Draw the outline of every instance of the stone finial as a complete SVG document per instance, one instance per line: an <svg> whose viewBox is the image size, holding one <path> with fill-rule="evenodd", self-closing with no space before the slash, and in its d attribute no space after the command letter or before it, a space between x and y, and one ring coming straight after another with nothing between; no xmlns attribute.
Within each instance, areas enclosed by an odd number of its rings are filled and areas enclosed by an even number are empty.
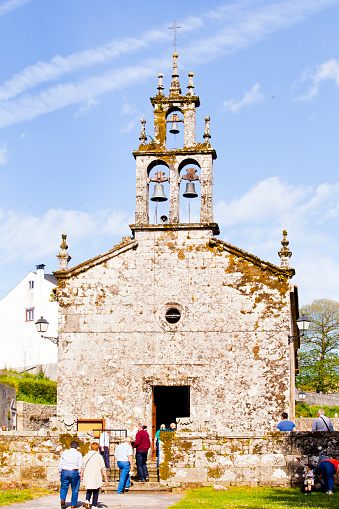
<svg viewBox="0 0 339 509"><path fill-rule="evenodd" d="M181 95L181 91L180 84L178 78L179 78L177 61L178 55L179 54L175 53L173 55L173 70L171 86L169 90L170 92L170 96L177 96Z"/></svg>
<svg viewBox="0 0 339 509"><path fill-rule="evenodd" d="M140 120L141 124L141 137L140 135L139 139L143 145L144 143L145 145L147 138L145 131L145 127L146 121L145 119L142 119Z"/></svg>
<svg viewBox="0 0 339 509"><path fill-rule="evenodd" d="M193 72L189 72L188 74L189 78L189 82L187 87L188 89L187 96L193 96L194 94L193 89L195 88L193 84L193 78L194 74Z"/></svg>
<svg viewBox="0 0 339 509"><path fill-rule="evenodd" d="M210 126L209 121L210 123L210 118L211 117L207 116L205 118L205 131L203 137L207 141L211 138L210 131Z"/></svg>
<svg viewBox="0 0 339 509"><path fill-rule="evenodd" d="M157 75L159 79L158 86L157 88L159 92L157 92L161 95L164 95L163 91L164 89L163 82L162 80L164 76L164 74L159 74Z"/></svg>
<svg viewBox="0 0 339 509"><path fill-rule="evenodd" d="M289 259L292 255L292 252L288 249L289 242L287 239L287 231L283 229L283 239L281 243L283 247L282 248L278 253L278 254L281 259L281 268L289 268Z"/></svg>
<svg viewBox="0 0 339 509"><path fill-rule="evenodd" d="M71 259L71 257L67 252L68 246L66 243L67 234L62 234L62 242L60 246L61 250L57 257L59 260L59 271L67 271L68 269L68 264Z"/></svg>

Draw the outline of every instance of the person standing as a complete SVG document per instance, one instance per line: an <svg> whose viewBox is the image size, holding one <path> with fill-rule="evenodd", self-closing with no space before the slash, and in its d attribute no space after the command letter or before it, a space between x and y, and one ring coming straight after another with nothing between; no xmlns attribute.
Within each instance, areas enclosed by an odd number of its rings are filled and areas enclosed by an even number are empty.
<svg viewBox="0 0 339 509"><path fill-rule="evenodd" d="M148 432L144 429L142 424L138 422L137 426L138 430L135 441L132 447L136 449L136 462L139 480L139 482L145 482L149 480L149 476L147 468L147 459L148 451L151 445L149 436Z"/></svg>
<svg viewBox="0 0 339 509"><path fill-rule="evenodd" d="M318 416L313 422L312 427L312 431L334 431L333 425L330 418L325 416L324 414L324 410L319 408L318 412Z"/></svg>
<svg viewBox="0 0 339 509"><path fill-rule="evenodd" d="M120 495L129 490L130 484L130 475L133 471L133 452L131 444L131 437L127 436L124 442L118 445L115 452L115 456L120 473L120 477L118 486L117 490L117 494Z"/></svg>
<svg viewBox="0 0 339 509"><path fill-rule="evenodd" d="M100 436L99 441L100 449L100 453L103 457L105 463L105 467L109 469L110 468L109 457L109 432L107 431L103 431Z"/></svg>
<svg viewBox="0 0 339 509"><path fill-rule="evenodd" d="M157 463L157 469L159 469L159 436L161 431L166 431L166 427L165 424L161 424L159 430L156 432L154 440L154 447L156 451Z"/></svg>
<svg viewBox="0 0 339 509"><path fill-rule="evenodd" d="M81 479L84 483L87 491L86 492L85 508L89 509L91 497L93 497L92 502L92 509L97 508L99 490L102 485L102 475L104 476L105 484L108 484L107 475L105 465L103 458L99 453L99 444L95 442L91 444L91 450L84 456L81 471Z"/></svg>
<svg viewBox="0 0 339 509"><path fill-rule="evenodd" d="M66 499L69 486L71 486L72 493L71 502L71 508L75 508L77 505L79 488L80 486L80 475L82 460L82 454L78 451L79 443L76 441L72 441L70 445L70 449L63 451L60 460L58 469L60 473L60 480L61 484L60 491L60 500L62 509L66 509Z"/></svg>
<svg viewBox="0 0 339 509"><path fill-rule="evenodd" d="M319 463L318 467L321 473L321 477L324 478L326 490L326 494L333 495L333 485L335 480L338 476L339 470L339 461L334 459L329 458L323 460Z"/></svg>
<svg viewBox="0 0 339 509"><path fill-rule="evenodd" d="M294 431L296 427L295 428L295 424L292 421L288 420L288 414L285 412L283 412L281 416L283 420L278 424L276 429L279 431Z"/></svg>

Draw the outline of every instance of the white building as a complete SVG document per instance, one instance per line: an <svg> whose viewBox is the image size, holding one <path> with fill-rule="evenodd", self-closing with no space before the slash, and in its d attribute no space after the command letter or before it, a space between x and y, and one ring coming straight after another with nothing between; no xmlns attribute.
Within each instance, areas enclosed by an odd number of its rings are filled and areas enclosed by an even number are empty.
<svg viewBox="0 0 339 509"><path fill-rule="evenodd" d="M52 274L45 274L44 265L36 265L36 272L31 272L25 277L0 301L0 368L20 368L24 369L38 365L48 365L57 363L57 346L47 339L43 339L36 329L35 322L42 316L50 323L45 336L57 337L58 306L51 296L53 290L57 285L57 280Z"/></svg>

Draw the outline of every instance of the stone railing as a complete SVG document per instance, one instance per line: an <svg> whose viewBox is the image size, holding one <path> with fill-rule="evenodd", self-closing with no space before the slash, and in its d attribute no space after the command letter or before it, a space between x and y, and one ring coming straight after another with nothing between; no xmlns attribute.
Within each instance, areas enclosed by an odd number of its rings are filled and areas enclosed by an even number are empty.
<svg viewBox="0 0 339 509"><path fill-rule="evenodd" d="M317 464L319 453L322 452L339 459L339 432L321 432L270 433L266 436L247 434L243 436L219 436L213 433L179 432L175 433L165 432L160 434L160 476L161 482L169 486L230 485L269 486L279 486L286 487L300 482L300 477L295 477L296 473L302 473L302 469L295 458L302 457L303 461Z"/></svg>

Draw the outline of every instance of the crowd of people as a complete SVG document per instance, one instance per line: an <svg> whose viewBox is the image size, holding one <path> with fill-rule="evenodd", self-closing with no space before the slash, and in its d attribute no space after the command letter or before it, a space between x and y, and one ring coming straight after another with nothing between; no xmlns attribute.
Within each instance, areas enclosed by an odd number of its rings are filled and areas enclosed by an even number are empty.
<svg viewBox="0 0 339 509"><path fill-rule="evenodd" d="M71 508L77 507L78 495L81 483L85 484L86 492L85 508L89 509L91 503L92 509L97 508L100 487L103 483L108 484L106 469L110 469L109 456L109 431L103 431L100 436L99 443L93 442L90 446L90 451L83 457L79 450L79 445L78 441L71 441L70 448L62 452L59 464L60 480L60 494L61 508L66 509L66 499L69 487L71 487ZM133 447L135 451L135 458L137 469L137 475L133 481L145 483L149 480L147 465L148 452L151 446L150 438L146 426L138 422L135 439L132 444L132 436L127 436L116 448L114 456L120 471L120 477L117 489L117 495L121 495L129 491L131 484L131 476L133 472ZM154 443L157 453L157 465L159 468L159 435L161 431L176 431L176 425L172 422L168 428L162 424L157 432Z"/></svg>
<svg viewBox="0 0 339 509"><path fill-rule="evenodd" d="M100 436L99 443L93 442L90 447L90 451L83 457L78 450L79 446L78 441L71 441L70 449L63 451L59 464L60 479L61 485L60 492L61 508L66 509L66 498L69 487L71 487L71 508L76 508L80 483L84 483L86 490L85 508L89 509L91 501L93 509L97 507L100 488L104 482L108 483L106 469L110 468L109 457L109 431L103 431ZM117 489L117 495L122 495L130 490L131 478L134 470L133 463L133 447L135 451L135 458L137 469L137 476L133 477L133 481L145 483L150 479L147 467L147 459L151 443L147 428L142 423L138 423L134 442L131 436L127 436L116 448L114 456L120 471L120 477ZM317 473L317 479L321 481L327 494L331 495L333 491L333 484L339 473L339 461L326 456L320 456L317 468L310 464L304 465L304 493L311 495L315 477L315 470ZM312 431L333 431L333 425L330 418L324 415L324 410L320 409L317 416L312 425ZM159 468L159 454L160 432L165 431L176 432L176 424L172 422L168 428L163 423L155 435L154 444L157 460L157 468ZM283 432L293 432L296 428L295 424L288 419L288 415L285 411L282 415L282 420L277 426L277 430Z"/></svg>

